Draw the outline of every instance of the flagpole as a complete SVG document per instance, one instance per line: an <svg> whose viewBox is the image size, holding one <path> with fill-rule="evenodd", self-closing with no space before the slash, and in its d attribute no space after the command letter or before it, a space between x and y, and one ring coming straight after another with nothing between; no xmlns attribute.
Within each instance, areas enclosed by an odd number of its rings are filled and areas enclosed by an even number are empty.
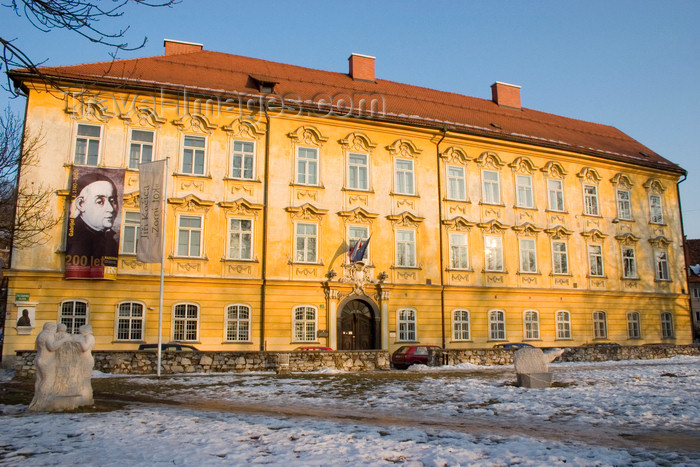
<svg viewBox="0 0 700 467"><path fill-rule="evenodd" d="M162 248L161 253L160 287L159 296L159 310L158 333L157 360L157 376L161 377L162 345L163 313L164 283L165 261L165 232L167 225L167 207L168 185L168 164L169 158L166 157L165 162L165 177L163 194L162 199L162 210L161 239Z"/></svg>

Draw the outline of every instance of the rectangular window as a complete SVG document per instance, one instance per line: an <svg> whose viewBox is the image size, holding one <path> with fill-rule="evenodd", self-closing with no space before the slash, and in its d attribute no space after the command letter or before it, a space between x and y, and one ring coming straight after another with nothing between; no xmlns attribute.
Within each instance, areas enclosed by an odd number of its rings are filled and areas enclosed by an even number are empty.
<svg viewBox="0 0 700 467"><path fill-rule="evenodd" d="M655 250L654 253L655 258L655 262L656 280L663 281L669 280L669 276L668 257L666 251L660 250Z"/></svg>
<svg viewBox="0 0 700 467"><path fill-rule="evenodd" d="M137 130L135 129L131 131L131 137L129 159L129 168L134 169L139 169L139 164L153 161L153 154L154 132L145 130Z"/></svg>
<svg viewBox="0 0 700 467"><path fill-rule="evenodd" d="M489 312L489 340L505 340L505 315L503 311L499 310Z"/></svg>
<svg viewBox="0 0 700 467"><path fill-rule="evenodd" d="M303 263L317 263L318 225L313 223L296 223L295 246L295 261Z"/></svg>
<svg viewBox="0 0 700 467"><path fill-rule="evenodd" d="M693 297L696 298L700 298L700 288L694 288L693 291Z"/></svg>
<svg viewBox="0 0 700 467"><path fill-rule="evenodd" d="M597 187L594 185L583 185L584 197L584 214L594 216L599 216Z"/></svg>
<svg viewBox="0 0 700 467"><path fill-rule="evenodd" d="M539 315L537 311L526 311L524 314L524 323L525 339L539 339Z"/></svg>
<svg viewBox="0 0 700 467"><path fill-rule="evenodd" d="M674 338L674 331L673 318L671 312L665 312L661 314L662 338Z"/></svg>
<svg viewBox="0 0 700 467"><path fill-rule="evenodd" d="M294 342L313 342L317 340L316 323L316 309L309 306L299 306L294 309Z"/></svg>
<svg viewBox="0 0 700 467"><path fill-rule="evenodd" d="M548 179L547 181L548 193L549 209L553 211L564 211L564 200L563 185L561 180L553 179Z"/></svg>
<svg viewBox="0 0 700 467"><path fill-rule="evenodd" d="M398 341L416 341L416 312L411 309L402 309L397 313L399 314L398 325Z"/></svg>
<svg viewBox="0 0 700 467"><path fill-rule="evenodd" d="M122 253L129 254L137 254L138 240L140 232L140 213L137 211L124 211L124 218L123 231L121 236L122 238Z"/></svg>
<svg viewBox="0 0 700 467"><path fill-rule="evenodd" d="M520 272L533 273L537 273L537 259L535 239L527 238L519 238L520 256Z"/></svg>
<svg viewBox="0 0 700 467"><path fill-rule="evenodd" d="M626 220L632 220L631 202L630 193L628 190L616 190L617 204L617 214L619 219Z"/></svg>
<svg viewBox="0 0 700 467"><path fill-rule="evenodd" d="M74 163L80 165L98 166L101 132L101 127L94 125L78 124L75 148L75 152Z"/></svg>
<svg viewBox="0 0 700 467"><path fill-rule="evenodd" d="M634 248L628 247L622 247L623 271L623 278L637 278L636 257Z"/></svg>
<svg viewBox="0 0 700 467"><path fill-rule="evenodd" d="M174 310L173 333L173 341L198 341L198 307L193 304L180 304L175 306Z"/></svg>
<svg viewBox="0 0 700 467"><path fill-rule="evenodd" d="M200 175L204 174L205 157L206 137L187 135L184 138L183 149L182 174Z"/></svg>
<svg viewBox="0 0 700 467"><path fill-rule="evenodd" d="M202 218L198 216L181 216L179 220L178 229L178 256L187 257L201 257L202 224Z"/></svg>
<svg viewBox="0 0 700 467"><path fill-rule="evenodd" d="M117 335L117 340L132 340L139 341L143 340L143 324L144 320L143 305L139 303L129 302L119 304L118 312Z"/></svg>
<svg viewBox="0 0 700 467"><path fill-rule="evenodd" d="M465 310L455 310L453 313L453 340L466 341L470 339L469 324L469 311Z"/></svg>
<svg viewBox="0 0 700 467"><path fill-rule="evenodd" d="M534 206L532 179L531 175L516 175L515 179L516 183L516 201L518 207L529 208L533 208Z"/></svg>
<svg viewBox="0 0 700 467"><path fill-rule="evenodd" d="M469 269L469 263L468 237L466 233L450 233L449 237L450 255L450 268L455 269Z"/></svg>
<svg viewBox="0 0 700 467"><path fill-rule="evenodd" d="M488 170L482 170L482 198L484 203L491 204L500 204L500 195L499 172Z"/></svg>
<svg viewBox="0 0 700 467"><path fill-rule="evenodd" d="M607 322L606 313L602 311L598 311L593 313L594 334L594 339L607 339Z"/></svg>
<svg viewBox="0 0 700 467"><path fill-rule="evenodd" d="M318 150L315 148L303 147L299 147L297 151L297 183L308 185L318 185Z"/></svg>
<svg viewBox="0 0 700 467"><path fill-rule="evenodd" d="M233 342L233 341L244 342L249 341L250 327L250 307L243 305L231 305L227 308L226 331L226 341Z"/></svg>
<svg viewBox="0 0 700 467"><path fill-rule="evenodd" d="M570 339L571 335L570 314L566 311L559 311L556 313L557 333L557 339Z"/></svg>
<svg viewBox="0 0 700 467"><path fill-rule="evenodd" d="M348 153L348 188L360 190L369 190L368 175L368 154L352 153Z"/></svg>
<svg viewBox="0 0 700 467"><path fill-rule="evenodd" d="M352 250L357 242L361 240L366 241L369 236L369 228L365 226L350 226L348 230L348 251ZM362 260L367 262L369 258L369 244L364 253Z"/></svg>
<svg viewBox="0 0 700 467"><path fill-rule="evenodd" d="M237 140L233 142L232 166L231 177L234 178L250 180L253 179L254 173L255 146L254 142L248 141L239 141Z"/></svg>
<svg viewBox="0 0 700 467"><path fill-rule="evenodd" d="M663 210L661 196L657 195L649 195L648 198L649 202L650 214L650 223L659 224L663 224L664 220L663 214Z"/></svg>
<svg viewBox="0 0 700 467"><path fill-rule="evenodd" d="M411 230L396 230L396 265L400 267L416 267L416 250L415 231Z"/></svg>
<svg viewBox="0 0 700 467"><path fill-rule="evenodd" d="M637 339L641 338L640 317L639 312L631 312L627 314L628 334L628 339Z"/></svg>
<svg viewBox="0 0 700 467"><path fill-rule="evenodd" d="M239 260L252 260L252 219L245 219L231 218L229 224L229 258Z"/></svg>
<svg viewBox="0 0 700 467"><path fill-rule="evenodd" d="M67 301L62 303L61 308L61 314L59 319L60 323L66 325L68 334L78 334L80 326L87 324L87 316L88 312L87 303L80 301Z"/></svg>
<svg viewBox="0 0 700 467"><path fill-rule="evenodd" d="M447 195L449 199L462 201L466 200L466 188L464 167L456 166L448 166L447 169L448 191Z"/></svg>
<svg viewBox="0 0 700 467"><path fill-rule="evenodd" d="M588 245L589 271L590 276L604 276L603 265L603 254L601 245Z"/></svg>
<svg viewBox="0 0 700 467"><path fill-rule="evenodd" d="M504 270L503 257L502 238L499 236L485 236L484 239L485 265L485 271L492 271L501 272Z"/></svg>
<svg viewBox="0 0 700 467"><path fill-rule="evenodd" d="M562 241L552 241L553 274L568 274L568 261L567 246L566 242Z"/></svg>
<svg viewBox="0 0 700 467"><path fill-rule="evenodd" d="M414 166L412 160L402 159L395 159L395 188L397 193L402 194L407 194L411 195L415 194L414 183Z"/></svg>

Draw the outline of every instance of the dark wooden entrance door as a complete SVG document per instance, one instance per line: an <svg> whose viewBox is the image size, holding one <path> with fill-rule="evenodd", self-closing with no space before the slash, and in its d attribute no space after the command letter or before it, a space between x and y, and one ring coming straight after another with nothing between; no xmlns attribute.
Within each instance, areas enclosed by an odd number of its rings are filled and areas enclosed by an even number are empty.
<svg viewBox="0 0 700 467"><path fill-rule="evenodd" d="M341 318L341 350L354 350L373 349L375 340L374 331L375 327L372 312L368 306L360 300L356 300L349 303L343 308Z"/></svg>

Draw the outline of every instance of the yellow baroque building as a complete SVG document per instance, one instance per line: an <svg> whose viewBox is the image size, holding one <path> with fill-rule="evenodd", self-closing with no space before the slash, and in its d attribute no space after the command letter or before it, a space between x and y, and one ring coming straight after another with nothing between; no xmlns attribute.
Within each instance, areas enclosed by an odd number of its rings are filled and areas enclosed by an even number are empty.
<svg viewBox="0 0 700 467"><path fill-rule="evenodd" d="M519 87L498 82L493 85L491 101L376 79L373 57L352 54L348 73L327 72L204 50L201 44L165 40L165 55L131 60L9 72L16 86L27 95L26 127L45 136L38 166L22 170L20 184L38 184L55 193L54 215L65 220L48 233L48 242L12 251L4 355L31 348L44 322L64 322L72 333L83 323L93 325L97 350L136 349L139 343L157 343L161 264L139 262L135 256L140 236L139 163L168 160L163 301L163 340L191 343L201 350L289 350L305 346L326 346L335 349L393 349L412 342L451 348L480 348L506 342L529 342L539 347L597 344L691 343L691 331L677 184L686 171L614 128L522 108ZM65 255L76 172L123 169L123 180L115 206L119 240L115 279L65 278L72 255ZM369 243L362 260L350 263L348 251L359 240Z"/></svg>

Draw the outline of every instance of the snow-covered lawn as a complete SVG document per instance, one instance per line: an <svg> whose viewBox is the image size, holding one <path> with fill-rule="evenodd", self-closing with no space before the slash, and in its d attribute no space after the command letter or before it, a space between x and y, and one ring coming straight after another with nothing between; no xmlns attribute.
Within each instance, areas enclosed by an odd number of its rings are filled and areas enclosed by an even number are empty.
<svg viewBox="0 0 700 467"><path fill-rule="evenodd" d="M277 465L580 465L700 465L700 357L679 357L663 360L549 365L556 386L548 389L515 388L513 367L479 367L471 365L431 368L420 366L404 371L357 373L320 372L312 374L275 375L271 374L174 376L161 378L99 375L93 380L96 396L140 400L110 412L52 414L30 414L20 405L0 405L0 465L238 465L259 463Z"/></svg>

